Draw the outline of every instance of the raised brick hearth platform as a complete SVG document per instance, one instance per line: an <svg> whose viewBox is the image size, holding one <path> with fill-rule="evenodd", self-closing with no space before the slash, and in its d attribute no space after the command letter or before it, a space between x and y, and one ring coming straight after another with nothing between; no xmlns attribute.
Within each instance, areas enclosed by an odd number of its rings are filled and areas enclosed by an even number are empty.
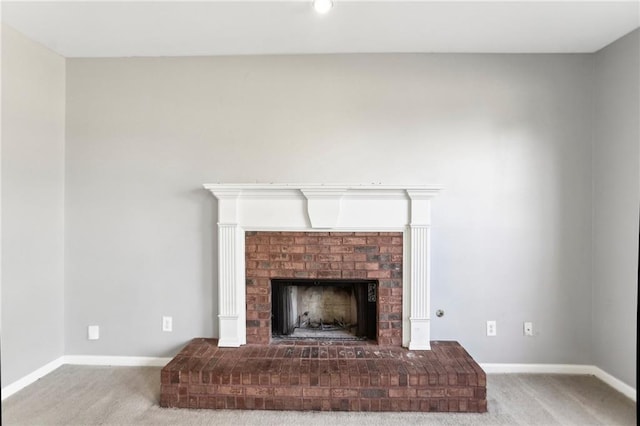
<svg viewBox="0 0 640 426"><path fill-rule="evenodd" d="M275 341L268 345L247 345L237 348L219 348L215 339L198 338L193 340L162 370L160 405L164 407L230 409L361 411L486 412L486 374L458 342L431 341L431 351L411 351L404 348L356 342L316 341Z"/></svg>

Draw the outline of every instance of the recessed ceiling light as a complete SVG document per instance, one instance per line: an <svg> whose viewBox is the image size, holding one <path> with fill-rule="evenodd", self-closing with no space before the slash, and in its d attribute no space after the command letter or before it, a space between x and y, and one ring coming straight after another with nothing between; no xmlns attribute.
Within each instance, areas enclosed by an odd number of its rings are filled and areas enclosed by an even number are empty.
<svg viewBox="0 0 640 426"><path fill-rule="evenodd" d="M314 8L317 13L321 14L325 14L330 11L333 5L333 1L331 0L314 0L313 3Z"/></svg>

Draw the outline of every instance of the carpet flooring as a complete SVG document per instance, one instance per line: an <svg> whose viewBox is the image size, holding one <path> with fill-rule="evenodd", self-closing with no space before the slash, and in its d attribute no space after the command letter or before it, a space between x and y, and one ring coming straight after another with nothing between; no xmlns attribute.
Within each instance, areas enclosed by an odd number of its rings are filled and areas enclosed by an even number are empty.
<svg viewBox="0 0 640 426"><path fill-rule="evenodd" d="M637 425L636 404L593 376L559 375L487 374L488 412L483 414L419 413L315 412L216 410L164 409L158 405L160 389L160 367L105 367L65 365L2 402L2 425L9 425L225 425L302 425L306 426L323 425L489 425Z"/></svg>

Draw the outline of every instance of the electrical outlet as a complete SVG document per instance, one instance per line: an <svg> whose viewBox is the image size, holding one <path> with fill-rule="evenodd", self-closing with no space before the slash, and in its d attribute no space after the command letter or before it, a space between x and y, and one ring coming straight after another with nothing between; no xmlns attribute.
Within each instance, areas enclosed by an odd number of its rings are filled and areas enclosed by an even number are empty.
<svg viewBox="0 0 640 426"><path fill-rule="evenodd" d="M524 335L527 336L533 336L533 323L531 322L524 322L523 329Z"/></svg>
<svg viewBox="0 0 640 426"><path fill-rule="evenodd" d="M497 334L496 320L489 320L488 322L487 320L486 326L487 336L496 336Z"/></svg>
<svg viewBox="0 0 640 426"><path fill-rule="evenodd" d="M90 325L92 326L88 326L87 333L88 340L98 340L100 336L99 335L99 326L97 325Z"/></svg>
<svg viewBox="0 0 640 426"><path fill-rule="evenodd" d="M162 319L162 331L167 332L171 332L172 330L172 317L168 316L163 316Z"/></svg>

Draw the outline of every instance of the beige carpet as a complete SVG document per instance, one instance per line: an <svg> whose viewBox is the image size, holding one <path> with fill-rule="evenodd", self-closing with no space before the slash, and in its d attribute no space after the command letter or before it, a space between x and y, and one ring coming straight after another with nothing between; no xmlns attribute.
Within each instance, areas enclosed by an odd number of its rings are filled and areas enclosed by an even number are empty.
<svg viewBox="0 0 640 426"><path fill-rule="evenodd" d="M376 413L261 411L164 409L158 406L160 383L160 367L94 367L65 365L30 386L10 397L2 403L2 425L11 425L270 425L359 425L582 425L637 425L635 403L592 376L497 374L488 375L488 414L398 413Z"/></svg>

